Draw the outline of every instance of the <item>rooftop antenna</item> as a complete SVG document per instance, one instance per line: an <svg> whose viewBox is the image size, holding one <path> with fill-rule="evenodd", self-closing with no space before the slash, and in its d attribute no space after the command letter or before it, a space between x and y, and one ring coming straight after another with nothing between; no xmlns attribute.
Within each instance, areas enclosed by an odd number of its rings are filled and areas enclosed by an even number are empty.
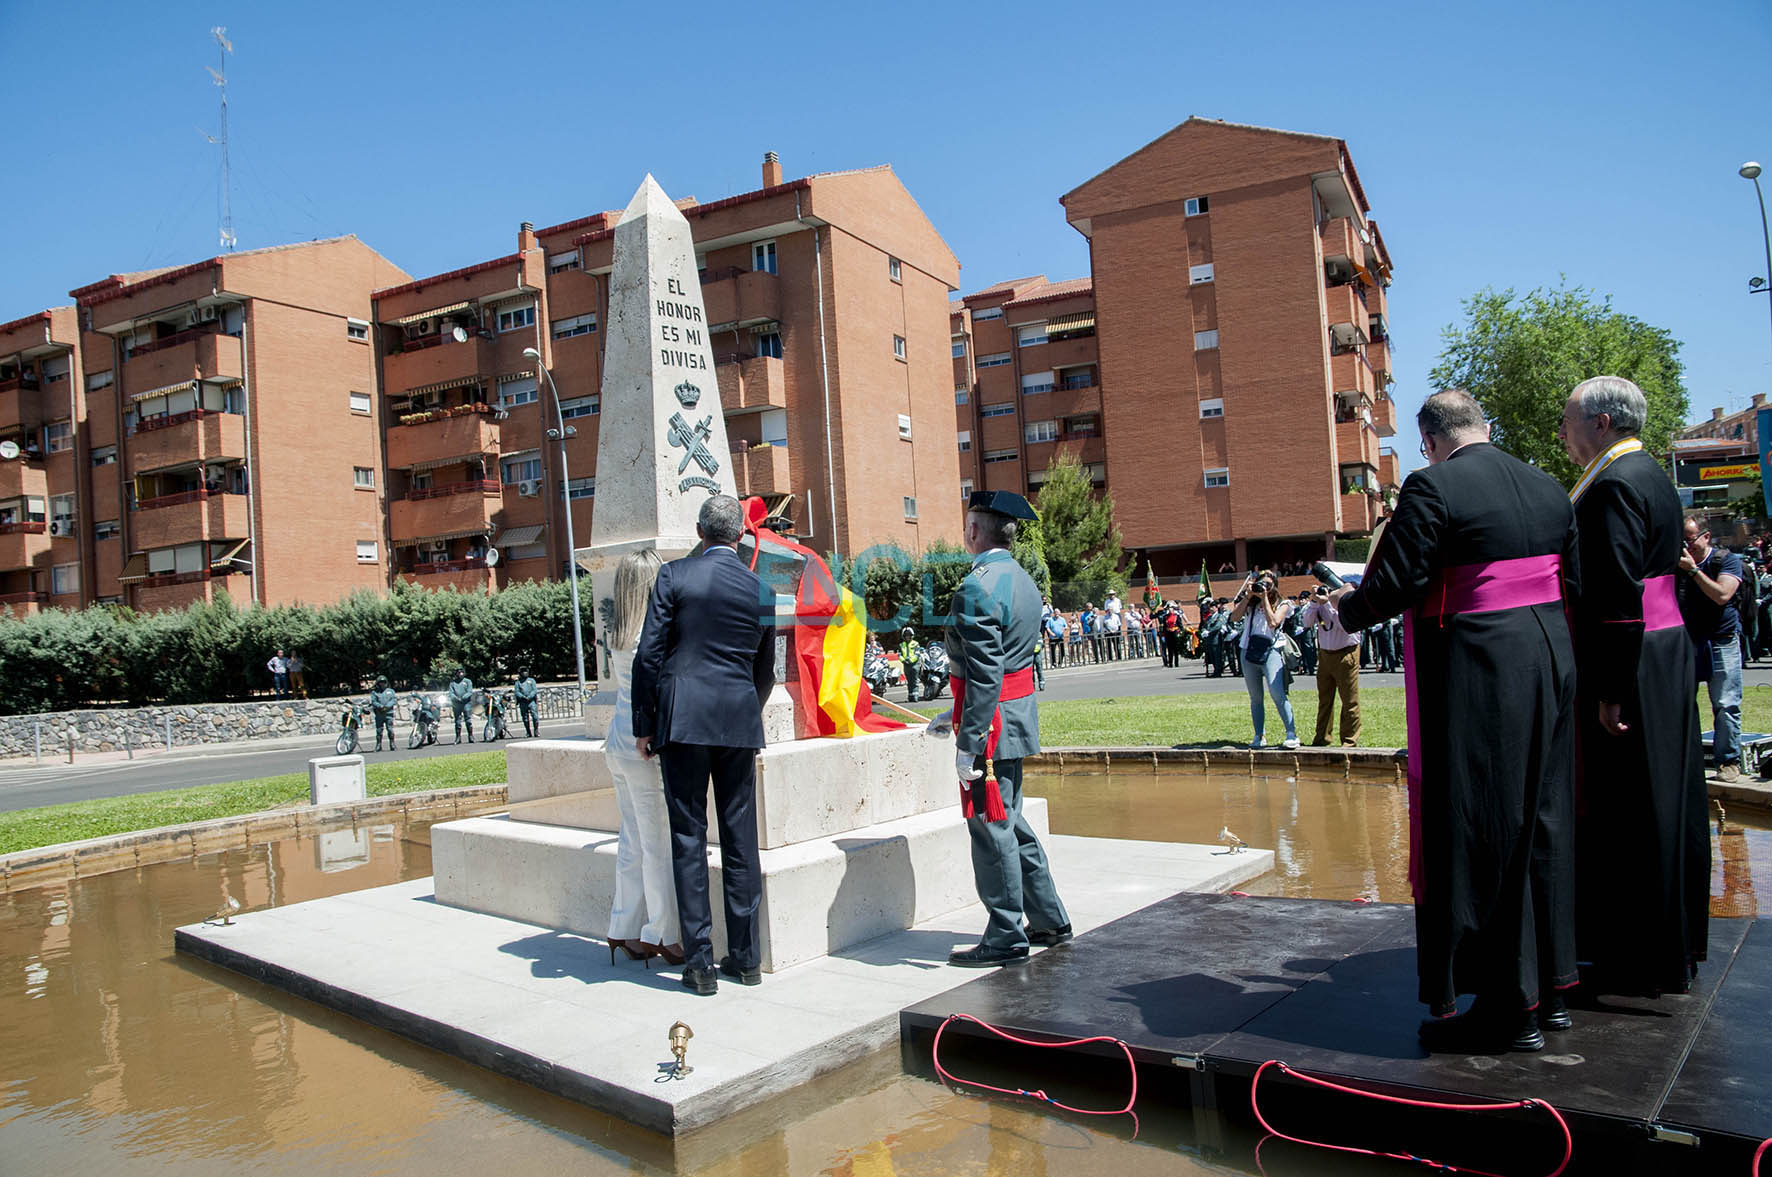
<svg viewBox="0 0 1772 1177"><path fill-rule="evenodd" d="M205 137L220 147L220 220L219 243L222 248L231 251L236 247L236 236L233 229L231 209L228 108L225 70L227 56L234 50L224 27L216 26L210 31L219 48L220 71L210 66L206 68L221 91L219 135Z"/></svg>

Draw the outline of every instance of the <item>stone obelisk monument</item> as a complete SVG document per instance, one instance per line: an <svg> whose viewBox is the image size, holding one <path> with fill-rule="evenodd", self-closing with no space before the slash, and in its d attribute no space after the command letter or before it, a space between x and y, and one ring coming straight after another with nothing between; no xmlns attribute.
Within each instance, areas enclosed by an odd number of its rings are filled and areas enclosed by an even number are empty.
<svg viewBox="0 0 1772 1177"><path fill-rule="evenodd" d="M622 557L638 548L654 548L666 563L687 554L697 543L696 522L701 504L714 493L737 495L691 231L685 218L649 173L633 197L615 228L597 454L598 487L589 548L580 550L580 561L592 574L600 678L612 607L614 570Z"/></svg>

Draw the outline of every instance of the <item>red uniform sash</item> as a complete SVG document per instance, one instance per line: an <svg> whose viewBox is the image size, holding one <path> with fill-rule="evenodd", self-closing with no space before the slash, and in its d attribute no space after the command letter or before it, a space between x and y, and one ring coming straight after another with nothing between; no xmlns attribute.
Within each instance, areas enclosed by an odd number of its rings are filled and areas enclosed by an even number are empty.
<svg viewBox="0 0 1772 1177"><path fill-rule="evenodd" d="M985 751L986 775L979 781L961 783L962 815L970 820L981 807L988 821L1006 820L1007 814L992 764L1002 728L1000 707L993 710ZM1006 673L1001 684L1000 701L1013 701L1031 696L1035 689L1032 666ZM950 684L954 699L953 714L956 726L963 711L966 683L962 676L950 675ZM975 798L975 791L982 791L982 799Z"/></svg>
<svg viewBox="0 0 1772 1177"><path fill-rule="evenodd" d="M1562 600L1561 557L1554 554L1453 567L1443 570L1420 605L1404 613L1404 665L1406 698L1407 780L1410 816L1410 844L1409 877L1414 897L1419 903L1423 894L1423 881L1421 813L1422 754L1415 621L1464 613L1493 612L1524 608Z"/></svg>

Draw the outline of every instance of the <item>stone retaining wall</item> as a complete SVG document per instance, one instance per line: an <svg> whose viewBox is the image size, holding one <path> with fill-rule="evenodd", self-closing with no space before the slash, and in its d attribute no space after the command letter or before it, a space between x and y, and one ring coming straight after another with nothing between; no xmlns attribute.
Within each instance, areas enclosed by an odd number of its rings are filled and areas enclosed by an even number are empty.
<svg viewBox="0 0 1772 1177"><path fill-rule="evenodd" d="M39 738L44 759L67 755L71 732L74 752L84 753L167 748L168 736L173 747L337 733L344 699L265 699L242 702L116 709L97 709L0 717L0 758L33 756ZM577 684L542 685L538 702L543 719L579 714ZM410 713L409 693L402 693L396 715L397 730L404 739ZM366 704L366 695L348 696L361 706ZM365 733L371 729L368 718L363 719ZM443 719L446 726L450 716L445 708ZM519 724L514 712L509 722Z"/></svg>

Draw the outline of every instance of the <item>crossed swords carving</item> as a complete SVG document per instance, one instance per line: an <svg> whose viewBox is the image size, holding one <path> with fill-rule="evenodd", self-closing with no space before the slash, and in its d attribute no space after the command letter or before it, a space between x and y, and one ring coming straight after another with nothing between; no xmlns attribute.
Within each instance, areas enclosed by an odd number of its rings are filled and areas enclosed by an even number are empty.
<svg viewBox="0 0 1772 1177"><path fill-rule="evenodd" d="M673 413L669 423L668 441L672 444L685 448L686 453L679 465L679 475L684 472L692 459L708 474L714 474L719 468L718 461L704 443L711 433L711 415L703 418L692 427L679 413Z"/></svg>

